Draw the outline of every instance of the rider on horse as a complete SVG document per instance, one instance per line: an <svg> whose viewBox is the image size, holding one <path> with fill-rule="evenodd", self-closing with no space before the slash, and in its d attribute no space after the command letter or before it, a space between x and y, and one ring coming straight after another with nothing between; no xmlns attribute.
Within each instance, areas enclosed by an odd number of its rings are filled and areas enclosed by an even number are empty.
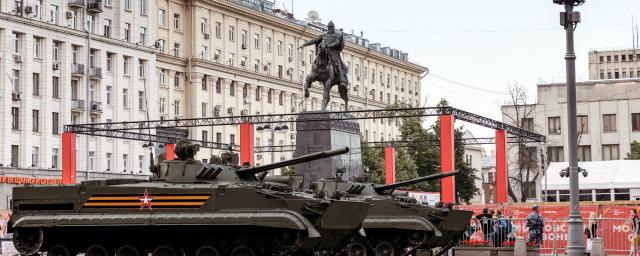
<svg viewBox="0 0 640 256"><path fill-rule="evenodd" d="M339 86L348 87L347 72L347 67L342 61L340 53L343 49L345 44L342 33L335 30L335 26L331 20L327 25L328 31L317 38L309 41L303 44L300 48L311 45L316 45L316 53L318 53L319 47L325 47L328 52L329 60L329 64L333 67L334 71L338 76L340 81ZM317 57L315 61L318 61Z"/></svg>

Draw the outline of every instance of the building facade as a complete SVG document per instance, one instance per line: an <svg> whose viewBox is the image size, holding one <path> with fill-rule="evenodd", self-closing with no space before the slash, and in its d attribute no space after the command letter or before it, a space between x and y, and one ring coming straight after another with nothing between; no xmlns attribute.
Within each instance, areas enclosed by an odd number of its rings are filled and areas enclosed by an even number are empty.
<svg viewBox="0 0 640 256"><path fill-rule="evenodd" d="M628 78L623 80L597 80L577 83L577 100L578 158L579 162L618 160L623 159L629 153L631 148L630 144L634 141L640 141L640 78ZM528 145L523 150L532 153L523 153L516 147L509 147L509 169L511 174L518 164L512 164L514 159L518 159L519 155L530 156L532 160L539 159L536 155L545 154L545 161L536 161L540 164L546 163L544 167L550 162L563 162L568 160L567 138L566 93L566 84L538 84L537 89L537 103L524 106L502 106L503 121L515 125L538 132L547 136L546 148L542 149L534 145ZM542 185L540 181L535 181L538 192ZM542 154L541 149L547 152Z"/></svg>
<svg viewBox="0 0 640 256"><path fill-rule="evenodd" d="M475 170L475 177L482 178L482 163L483 149L481 145L464 145L464 160L469 166ZM484 194L484 190L482 188L482 180L480 179L475 179L475 187L479 189L478 193L469 202L473 204L478 204L483 203ZM469 131L465 130L462 135L462 139L472 139L476 137Z"/></svg>
<svg viewBox="0 0 640 256"><path fill-rule="evenodd" d="M632 48L633 49L615 49L595 50L589 51L589 80L598 80L621 79L633 78L640 77L640 50Z"/></svg>
<svg viewBox="0 0 640 256"><path fill-rule="evenodd" d="M302 93L302 82L310 71L315 57L315 47L298 48L303 43L320 35L325 27L322 23L296 20L293 15L274 8L270 1L190 1L166 0L157 2L158 36L157 44L158 110L160 118L194 118L236 115L295 113L306 110L319 110L322 99L322 85L314 84L309 98L305 99ZM346 44L342 57L349 70L350 92L349 110L385 108L395 103L403 103L410 106L418 106L420 102L420 77L427 69L407 61L407 54L378 44L370 44L362 37L345 33ZM189 128L189 135L192 139L239 144L239 127L231 126ZM368 140L382 141L394 139L398 134L397 123L387 120L369 120L360 123L363 136ZM272 134L268 129L256 133L255 146L280 145L293 145L295 141L295 124L286 124L288 128ZM343 110L345 106L334 88L329 108L334 111ZM204 160L220 152L216 150L201 150L197 157ZM272 156L265 154L257 154L256 164L271 163ZM272 157L277 161L290 156L292 152L279 153Z"/></svg>
<svg viewBox="0 0 640 256"><path fill-rule="evenodd" d="M64 124L98 122L143 120L157 116L155 104L157 95L155 76L155 51L150 45L154 37L155 4L151 1L104 1L32 0L28 1L2 1L0 9L0 86L3 95L0 99L0 138L0 164L3 176L19 176L61 178L61 136ZM126 141L96 137L78 136L77 145L77 180L113 177L146 177L148 173L149 153L142 148L143 142ZM1 184L3 195L9 195L10 184ZM0 200L0 208L6 208L7 200Z"/></svg>

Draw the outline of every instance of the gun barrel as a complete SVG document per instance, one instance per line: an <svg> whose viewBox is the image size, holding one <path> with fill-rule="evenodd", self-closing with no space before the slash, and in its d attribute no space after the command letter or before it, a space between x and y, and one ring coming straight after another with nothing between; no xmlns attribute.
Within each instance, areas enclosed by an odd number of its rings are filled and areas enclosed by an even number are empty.
<svg viewBox="0 0 640 256"><path fill-rule="evenodd" d="M254 175L266 171L288 166L300 163L331 157L337 155L344 154L349 152L348 146L343 148L335 149L334 150L322 151L301 156L287 160L282 161L264 165L245 168L240 169L237 173L240 175Z"/></svg>
<svg viewBox="0 0 640 256"><path fill-rule="evenodd" d="M374 189L375 189L377 193L381 193L385 191L394 189L419 183L443 178L456 175L460 173L460 171L451 171L453 172L440 173L426 176L413 179L399 182L387 185L375 187Z"/></svg>

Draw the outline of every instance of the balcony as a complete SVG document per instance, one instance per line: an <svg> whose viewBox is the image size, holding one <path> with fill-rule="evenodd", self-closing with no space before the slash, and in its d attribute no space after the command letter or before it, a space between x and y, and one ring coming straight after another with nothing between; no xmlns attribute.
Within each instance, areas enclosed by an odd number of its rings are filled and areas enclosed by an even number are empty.
<svg viewBox="0 0 640 256"><path fill-rule="evenodd" d="M85 110L85 101L83 100L79 100L75 99L77 100L72 100L71 110L74 111L81 112Z"/></svg>
<svg viewBox="0 0 640 256"><path fill-rule="evenodd" d="M90 101L90 111L94 113L102 113L102 106L101 102L97 101Z"/></svg>
<svg viewBox="0 0 640 256"><path fill-rule="evenodd" d="M85 5L84 0L69 0L69 7L73 9L78 8L83 8Z"/></svg>
<svg viewBox="0 0 640 256"><path fill-rule="evenodd" d="M87 4L87 12L92 13L103 13L102 0L89 0Z"/></svg>
<svg viewBox="0 0 640 256"><path fill-rule="evenodd" d="M97 68L94 67L90 68L90 78L93 79L101 79L103 78L102 74L102 70L101 68Z"/></svg>
<svg viewBox="0 0 640 256"><path fill-rule="evenodd" d="M72 68L71 72L72 76L83 76L85 73L85 68L83 64L72 64Z"/></svg>

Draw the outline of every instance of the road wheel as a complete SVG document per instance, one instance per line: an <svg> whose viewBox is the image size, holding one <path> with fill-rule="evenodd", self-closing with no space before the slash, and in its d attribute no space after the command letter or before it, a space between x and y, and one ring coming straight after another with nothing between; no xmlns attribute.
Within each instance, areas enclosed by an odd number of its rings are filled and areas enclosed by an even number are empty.
<svg viewBox="0 0 640 256"><path fill-rule="evenodd" d="M14 230L13 237L13 243L15 247L19 252L23 254L30 255L37 253L42 245L43 241L43 233L41 229L37 228L19 228Z"/></svg>
<svg viewBox="0 0 640 256"><path fill-rule="evenodd" d="M138 249L133 246L129 245L123 245L116 250L115 256L140 256L140 253Z"/></svg>
<svg viewBox="0 0 640 256"><path fill-rule="evenodd" d="M427 235L426 232L422 232L416 231L418 232L411 232L408 236L407 238L409 243L412 245L419 245L423 243L427 239Z"/></svg>
<svg viewBox="0 0 640 256"><path fill-rule="evenodd" d="M198 248L195 254L195 256L220 256L219 252L218 251L215 247L206 245Z"/></svg>
<svg viewBox="0 0 640 256"><path fill-rule="evenodd" d="M391 244L387 242L381 242L377 244L374 249L374 255L377 256L391 256L395 255L395 250L392 244Z"/></svg>
<svg viewBox="0 0 640 256"><path fill-rule="evenodd" d="M231 255L232 256L256 256L256 255L255 251L251 248L247 246L242 245L238 245L232 250Z"/></svg>
<svg viewBox="0 0 640 256"><path fill-rule="evenodd" d="M88 247L86 251L85 252L85 256L109 256L108 250L104 247L99 245L93 245L89 247Z"/></svg>
<svg viewBox="0 0 640 256"><path fill-rule="evenodd" d="M167 245L160 245L153 250L151 254L153 256L175 256L177 255L174 249L171 247Z"/></svg>
<svg viewBox="0 0 640 256"><path fill-rule="evenodd" d="M367 254L367 249L365 245L363 243L359 242L353 242L348 245L346 250L347 252L347 256L366 256Z"/></svg>
<svg viewBox="0 0 640 256"><path fill-rule="evenodd" d="M47 256L69 256L71 255L70 251L66 246L60 245L53 245L49 250L47 254Z"/></svg>

